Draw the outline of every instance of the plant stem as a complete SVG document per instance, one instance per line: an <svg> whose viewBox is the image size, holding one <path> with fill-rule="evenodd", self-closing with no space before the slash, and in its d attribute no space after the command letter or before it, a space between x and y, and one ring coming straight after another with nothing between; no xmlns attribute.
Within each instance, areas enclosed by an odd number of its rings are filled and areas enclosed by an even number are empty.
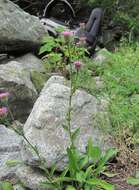
<svg viewBox="0 0 139 190"><path fill-rule="evenodd" d="M74 147L74 143L72 138L71 125L71 121L72 107L72 103L73 89L73 84L72 73L72 69L71 56L70 49L70 45L68 42L68 48L69 58L70 72L70 93L69 97L68 112L68 130L71 143L71 146Z"/></svg>

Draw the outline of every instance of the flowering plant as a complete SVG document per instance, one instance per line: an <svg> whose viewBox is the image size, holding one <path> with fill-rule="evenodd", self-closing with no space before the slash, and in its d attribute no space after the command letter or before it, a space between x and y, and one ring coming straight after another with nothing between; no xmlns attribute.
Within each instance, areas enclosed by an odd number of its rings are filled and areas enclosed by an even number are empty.
<svg viewBox="0 0 139 190"><path fill-rule="evenodd" d="M93 190L91 189L100 190L114 190L114 186L99 178L100 173L104 171L106 162L114 155L116 154L116 151L112 149L108 150L104 156L99 147L93 146L91 139L88 139L88 143L85 154L81 155L78 151L75 145L75 141L77 137L80 132L80 128L74 129L76 130L71 130L72 110L72 99L74 94L77 89L76 80L80 71L82 69L84 53L85 53L84 49L80 49L79 47L76 47L74 41L72 40L73 36L68 32L64 32L61 37L62 40L59 42L57 39L58 44L62 43L60 47L64 56L63 62L69 65L70 92L69 97L67 116L66 122L63 126L69 137L70 141L70 145L67 149L68 164L64 171L61 174L57 175L55 166L50 169L47 168L47 164L41 156L38 149L29 142L25 135L16 129L13 129L20 135L21 135L38 157L39 161L39 167L43 170L47 177L47 181L42 182L43 187L47 189L58 190ZM5 106L0 108L0 113L7 114L8 110ZM5 94L0 95L2 101L8 99L9 93ZM13 118L11 111L10 113L12 120ZM73 67L75 67L75 71L73 71ZM56 41L54 39L54 44ZM91 160L91 165L90 163Z"/></svg>
<svg viewBox="0 0 139 190"><path fill-rule="evenodd" d="M71 130L72 110L72 98L77 88L76 82L79 73L82 68L83 63L83 59L85 55L85 50L83 47L77 46L75 44L72 33L68 31L64 31L61 36L62 42L60 47L64 55L66 61L65 65L68 64L69 66L70 91L68 108L67 115L67 120L63 127L68 134L71 143L67 150L68 163L67 167L60 176L55 175L56 168L54 168L50 179L42 183L43 187L48 188L55 190L92 190L92 189L99 190L114 190L114 186L99 178L100 173L104 170L104 167L106 163L112 156L116 154L116 151L112 149L108 150L105 155L102 156L102 153L99 147L93 147L91 139L89 139L86 151L84 155L81 155L77 150L75 145L75 141L77 137L80 132L80 128L74 129L76 130ZM75 68L75 73L73 70L73 65ZM92 164L90 166L90 160Z"/></svg>
<svg viewBox="0 0 139 190"><path fill-rule="evenodd" d="M55 72L59 73L59 71L63 75L67 77L70 75L69 72L68 68L67 70L67 65L70 65L70 61L73 62L77 61L78 60L82 60L85 55L86 52L87 54L87 51L84 46L84 44L86 40L85 38L81 38L78 45L76 44L76 40L74 35L73 32L69 31L64 31L63 33L62 31L58 38L54 38L49 36L47 36L43 39L42 46L41 46L39 54L42 56L43 62L47 70L48 70L51 72ZM70 56L70 60L69 62L69 58ZM70 52L69 50L70 48Z"/></svg>
<svg viewBox="0 0 139 190"><path fill-rule="evenodd" d="M81 68L82 64L82 62L80 61L75 61L74 64L76 69L79 70Z"/></svg>

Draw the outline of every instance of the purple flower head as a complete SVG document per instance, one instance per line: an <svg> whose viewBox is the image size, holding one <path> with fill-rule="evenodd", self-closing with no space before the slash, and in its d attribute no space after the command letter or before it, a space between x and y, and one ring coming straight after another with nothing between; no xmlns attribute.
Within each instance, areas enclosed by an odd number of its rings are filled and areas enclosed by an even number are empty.
<svg viewBox="0 0 139 190"><path fill-rule="evenodd" d="M66 42L70 40L71 36L73 36L73 33L69 31L65 31L62 33L64 37Z"/></svg>
<svg viewBox="0 0 139 190"><path fill-rule="evenodd" d="M3 107L1 108L0 109L0 116L5 116L8 112L8 108L7 107Z"/></svg>
<svg viewBox="0 0 139 190"><path fill-rule="evenodd" d="M79 70L81 68L82 64L82 62L80 61L75 61L74 64L77 70Z"/></svg>
<svg viewBox="0 0 139 190"><path fill-rule="evenodd" d="M0 93L0 99L7 98L9 97L9 93L7 92L3 93Z"/></svg>
<svg viewBox="0 0 139 190"><path fill-rule="evenodd" d="M64 37L69 37L73 35L73 33L69 31L65 31L62 33Z"/></svg>

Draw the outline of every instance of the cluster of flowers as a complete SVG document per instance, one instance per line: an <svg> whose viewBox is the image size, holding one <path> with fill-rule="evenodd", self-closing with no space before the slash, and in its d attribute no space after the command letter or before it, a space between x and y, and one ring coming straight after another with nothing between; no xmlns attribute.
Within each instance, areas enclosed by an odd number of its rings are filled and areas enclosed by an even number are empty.
<svg viewBox="0 0 139 190"><path fill-rule="evenodd" d="M1 104L0 111L0 117L8 116L7 115L8 113L8 109L6 105L7 105L9 94L10 93L6 92L4 93L0 93L0 106Z"/></svg>
<svg viewBox="0 0 139 190"><path fill-rule="evenodd" d="M69 42L71 37L73 36L73 33L70 31L65 31L62 33L66 42ZM81 68L82 64L82 62L78 60L73 63L74 64L76 69L79 70Z"/></svg>

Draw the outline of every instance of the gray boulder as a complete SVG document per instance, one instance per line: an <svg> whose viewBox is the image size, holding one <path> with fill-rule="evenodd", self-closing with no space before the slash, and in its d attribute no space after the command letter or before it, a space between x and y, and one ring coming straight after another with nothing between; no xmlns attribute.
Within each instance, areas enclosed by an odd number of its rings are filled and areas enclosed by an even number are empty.
<svg viewBox="0 0 139 190"><path fill-rule="evenodd" d="M17 166L11 167L7 166L6 163L9 160L19 160L20 162L20 149L21 139L13 130L9 129L2 125L0 125L0 180L8 179L11 180L16 180L16 174Z"/></svg>
<svg viewBox="0 0 139 190"><path fill-rule="evenodd" d="M69 87L64 85L66 80L61 76L55 78L57 80L51 79L49 80L53 82L48 81L42 90L40 96L37 100L29 117L26 122L24 126L24 131L25 135L31 143L37 147L41 155L45 160L49 168L55 163L57 164L57 169L62 170L67 162L66 149L70 144L69 138L66 131L63 129L62 125L66 123L66 116L68 109L68 105L70 89ZM76 145L81 153L84 153L86 148L89 137L91 137L95 145L101 146L102 151L105 151L107 148L112 146L111 142L108 140L108 136L97 127L96 120L96 115L99 114L99 110L97 99L91 95L82 90L77 90L74 95L72 101L72 107L73 111L72 116L72 131L80 127L80 133L76 141ZM37 157L29 150L25 143L25 149L22 150L22 156L24 160L33 165L37 164Z"/></svg>
<svg viewBox="0 0 139 190"><path fill-rule="evenodd" d="M22 10L19 6L8 0L1 0L0 3L0 53L4 53L7 52L11 53L13 52L20 53L32 51L36 50L40 44L40 40L45 33L45 31L43 25L42 25L37 17L30 15Z"/></svg>
<svg viewBox="0 0 139 190"><path fill-rule="evenodd" d="M22 68L23 68L28 72L30 73L30 79L34 85L37 91L40 92L44 85L46 81L49 77L47 73L46 74L46 70L43 65L42 60L33 55L34 54L29 53L25 55L15 59L15 61L19 61L18 62Z"/></svg>
<svg viewBox="0 0 139 190"><path fill-rule="evenodd" d="M35 71L40 72L45 72L45 70L42 63L42 60L37 57L31 53L27 53L29 54L26 54L22 56L15 59L13 60L16 61L17 61L21 67L22 67L28 71L29 72Z"/></svg>
<svg viewBox="0 0 139 190"><path fill-rule="evenodd" d="M9 104L14 115L15 119L19 120L23 123L27 118L32 108L34 103L38 97L38 93L36 89L36 85L34 82L33 77L33 73L35 73L35 77L39 78L41 73L45 72L43 65L41 60L32 54L30 53L29 53L21 57L17 58L12 61L9 61L8 63L0 65L0 91L7 91L10 93L10 97ZM39 84L40 82L42 83L46 81L39 81L38 79L38 85L44 86L42 85L44 84Z"/></svg>
<svg viewBox="0 0 139 190"><path fill-rule="evenodd" d="M0 87L1 91L6 91L10 93L10 97L9 104L13 112L15 119L19 119L20 121L24 121L30 112L31 109L37 97L37 92L31 80L30 79L30 74L20 63L16 61L12 61L8 63L3 65L0 65Z"/></svg>

